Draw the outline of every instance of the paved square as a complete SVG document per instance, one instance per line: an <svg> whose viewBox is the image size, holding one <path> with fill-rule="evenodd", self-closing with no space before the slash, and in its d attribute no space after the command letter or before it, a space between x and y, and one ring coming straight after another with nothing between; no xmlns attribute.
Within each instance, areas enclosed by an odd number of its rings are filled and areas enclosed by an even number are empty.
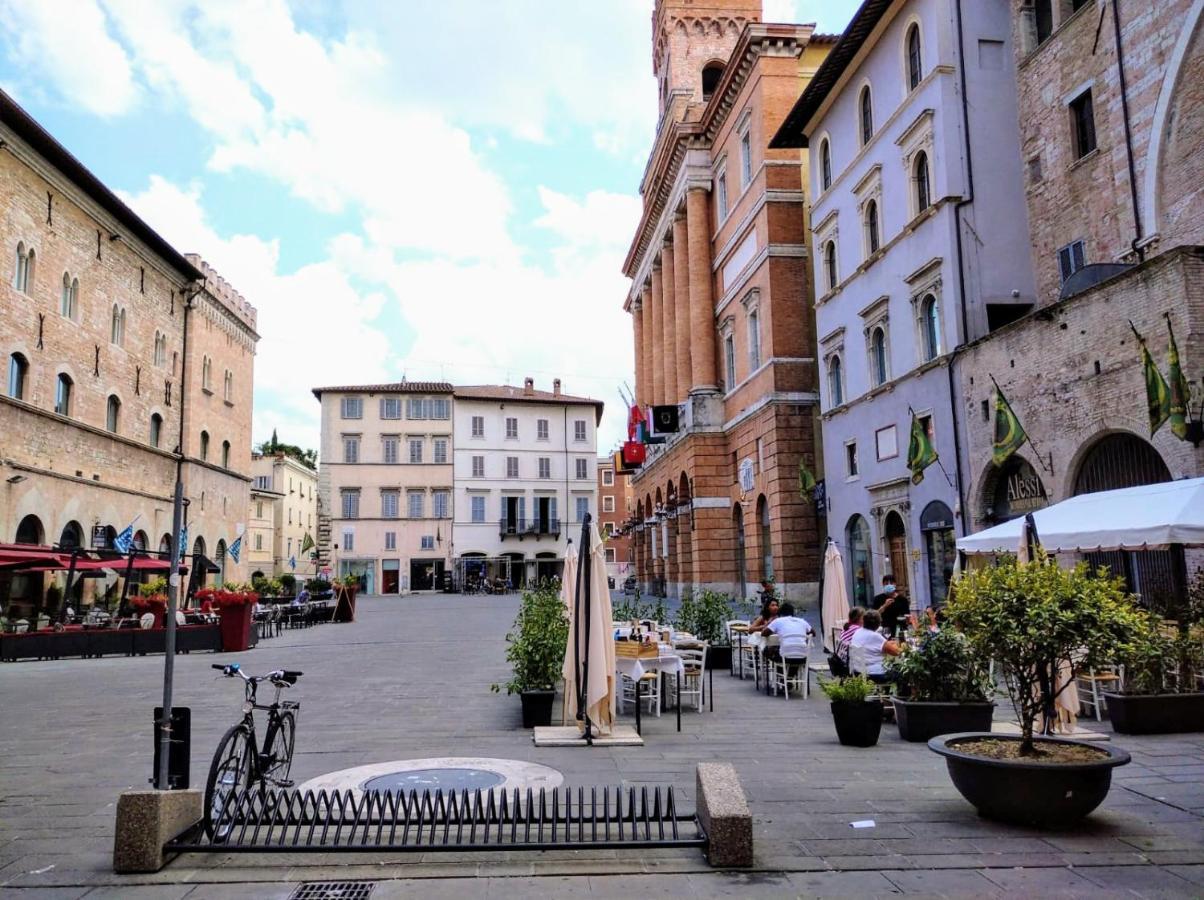
<svg viewBox="0 0 1204 900"><path fill-rule="evenodd" d="M697 852L677 850L446 854L183 856L155 876L116 876L110 871L115 799L122 789L145 787L151 769L151 711L161 698L162 657L15 663L0 666L0 895L50 897L286 897L299 881L333 879L379 880L374 896L862 896L904 893L984 897L1022 891L1033 896L1197 896L1204 892L1204 735L1115 739L1133 755L1133 764L1119 769L1105 805L1073 832L1045 832L982 821L952 788L940 758L885 727L878 747L861 751L838 745L826 703L817 692L808 700L765 697L746 682L715 673L715 713L685 713L680 735L671 715L644 719L644 748L536 748L519 723L519 700L493 694L488 687L507 676L503 636L518 606L516 597L431 595L361 601L357 623L289 631L236 658L254 673L282 666L304 670L297 694L302 704L293 774L299 782L334 770L390 760L450 755L509 758L540 763L563 772L566 784L674 784L692 807L695 763L706 760L732 761L741 775L755 819L756 869L747 873L714 872ZM192 784L202 786L212 748L239 715L240 687L209 669L225 655L178 656L176 702L193 708ZM852 820L874 819L875 828L852 829Z"/></svg>

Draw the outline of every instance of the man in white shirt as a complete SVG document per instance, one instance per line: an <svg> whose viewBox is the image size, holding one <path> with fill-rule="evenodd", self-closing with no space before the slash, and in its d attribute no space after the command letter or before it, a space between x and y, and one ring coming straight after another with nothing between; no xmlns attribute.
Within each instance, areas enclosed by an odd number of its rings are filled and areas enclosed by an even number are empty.
<svg viewBox="0 0 1204 900"><path fill-rule="evenodd" d="M763 635L777 634L780 638L778 654L783 660L803 662L808 656L809 638L814 631L806 620L794 616L794 609L791 603L785 603L780 606L779 615L762 630Z"/></svg>
<svg viewBox="0 0 1204 900"><path fill-rule="evenodd" d="M896 641L886 639L878 630L881 625L881 617L878 611L871 610L864 613L862 627L853 634L850 643L850 670L855 674L865 674L871 681L880 682L892 681L892 676L886 672L884 665L884 656L898 656L902 650Z"/></svg>

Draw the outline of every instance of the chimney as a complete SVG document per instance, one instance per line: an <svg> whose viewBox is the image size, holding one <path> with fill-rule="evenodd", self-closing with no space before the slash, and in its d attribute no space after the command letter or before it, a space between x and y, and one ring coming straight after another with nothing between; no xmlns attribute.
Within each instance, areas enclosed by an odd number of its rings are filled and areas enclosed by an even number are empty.
<svg viewBox="0 0 1204 900"><path fill-rule="evenodd" d="M524 379L524 389L523 391L525 395L533 395L534 391L534 380L531 376Z"/></svg>
<svg viewBox="0 0 1204 900"><path fill-rule="evenodd" d="M557 378L553 380L553 392L554 396L561 396L561 380Z"/></svg>

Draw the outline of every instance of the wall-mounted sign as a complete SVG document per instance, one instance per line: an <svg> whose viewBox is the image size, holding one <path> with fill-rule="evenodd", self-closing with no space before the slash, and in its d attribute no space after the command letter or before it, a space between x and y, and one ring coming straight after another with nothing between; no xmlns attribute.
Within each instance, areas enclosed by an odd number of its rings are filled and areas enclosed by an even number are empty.
<svg viewBox="0 0 1204 900"><path fill-rule="evenodd" d="M91 533L91 547L94 549L108 549L108 540L107 527L102 525L93 525Z"/></svg>
<svg viewBox="0 0 1204 900"><path fill-rule="evenodd" d="M754 488L754 464L752 458L746 458L739 463L738 473L740 488L743 493L750 493Z"/></svg>
<svg viewBox="0 0 1204 900"><path fill-rule="evenodd" d="M988 511L988 517L995 521L1005 521L1045 507L1048 503L1046 491L1040 476L1026 460L1014 455L1005 464L999 474L995 488L992 508Z"/></svg>

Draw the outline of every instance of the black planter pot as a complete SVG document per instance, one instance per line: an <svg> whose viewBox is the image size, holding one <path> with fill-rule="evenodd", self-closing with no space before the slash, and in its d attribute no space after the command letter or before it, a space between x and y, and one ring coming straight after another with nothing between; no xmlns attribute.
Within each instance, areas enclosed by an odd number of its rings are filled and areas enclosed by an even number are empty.
<svg viewBox="0 0 1204 900"><path fill-rule="evenodd" d="M1096 744L1060 738L1040 737L1040 741L1092 747L1107 754L1097 761L1069 764L1058 764L1021 760L999 760L970 755L956 749L959 742L988 738L1003 741L1021 741L1019 736L978 732L945 735L929 740L929 748L945 757L951 778L958 791L986 818L1016 824L1047 826L1064 826L1078 821L1094 810L1105 798L1110 787L1113 768L1130 762L1129 752L1109 744Z"/></svg>
<svg viewBox="0 0 1204 900"><path fill-rule="evenodd" d="M927 741L939 735L975 731L990 731L995 702L936 702L903 700L895 698L893 702L900 736L904 741L915 742Z"/></svg>
<svg viewBox="0 0 1204 900"><path fill-rule="evenodd" d="M730 670L733 651L732 646L712 645L707 648L707 652L705 665L706 669L725 670Z"/></svg>
<svg viewBox="0 0 1204 900"><path fill-rule="evenodd" d="M522 707L522 722L524 728L550 726L555 696L555 690L545 691L523 691L520 696Z"/></svg>
<svg viewBox="0 0 1204 900"><path fill-rule="evenodd" d="M1204 731L1204 693L1166 694L1146 695L1105 693L1108 711L1114 731L1125 734L1159 734L1197 732Z"/></svg>
<svg viewBox="0 0 1204 900"><path fill-rule="evenodd" d="M883 712L881 702L875 700L858 702L846 701L834 701L830 704L839 741L843 746L870 747L876 745L879 739L882 724Z"/></svg>

